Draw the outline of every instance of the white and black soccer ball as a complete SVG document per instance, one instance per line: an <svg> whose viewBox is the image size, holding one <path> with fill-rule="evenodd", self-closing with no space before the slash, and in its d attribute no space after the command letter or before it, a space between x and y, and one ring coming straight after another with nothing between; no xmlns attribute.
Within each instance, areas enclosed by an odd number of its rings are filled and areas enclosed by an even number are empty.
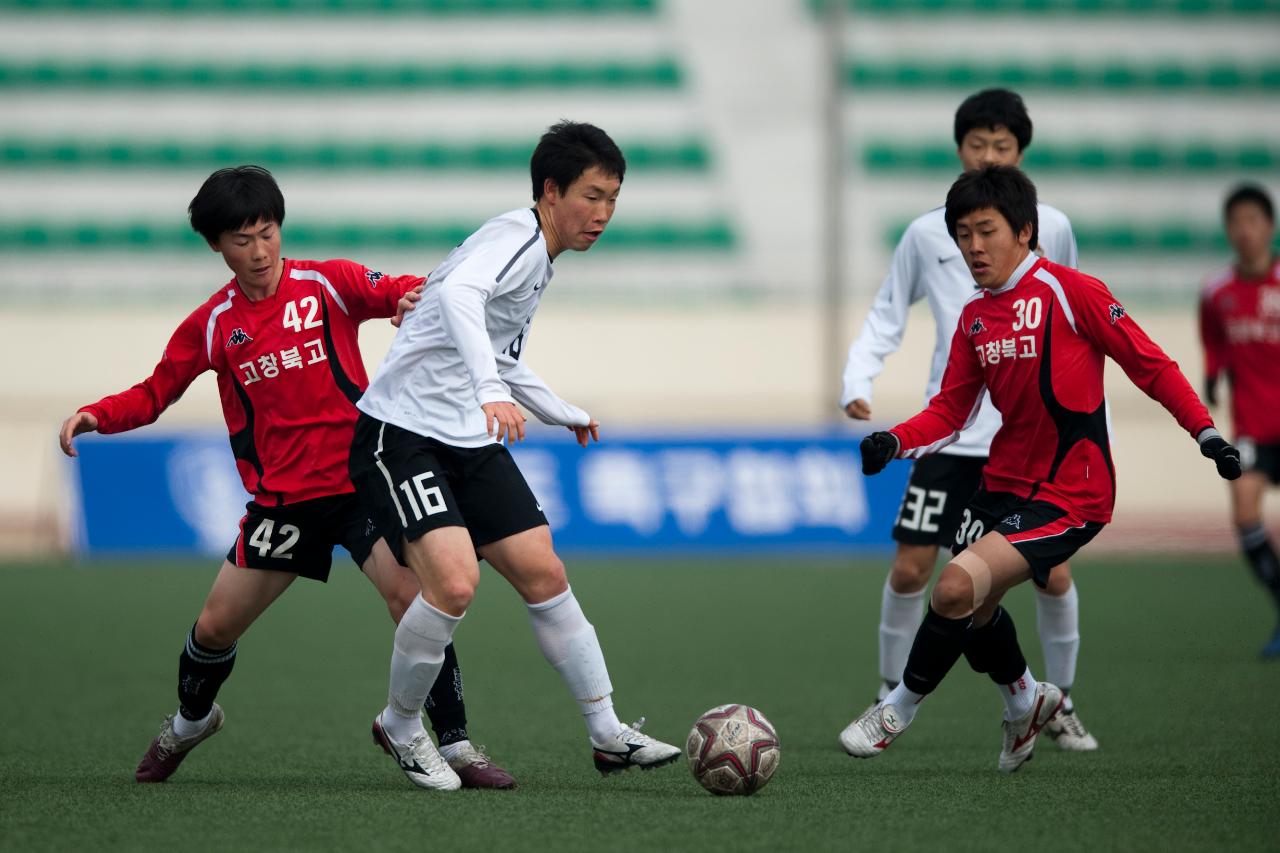
<svg viewBox="0 0 1280 853"><path fill-rule="evenodd" d="M779 741L774 727L758 710L742 704L728 704L713 708L698 718L689 734L686 745L686 755L693 775L706 790L718 795L751 795L767 783L777 768L780 758Z"/></svg>

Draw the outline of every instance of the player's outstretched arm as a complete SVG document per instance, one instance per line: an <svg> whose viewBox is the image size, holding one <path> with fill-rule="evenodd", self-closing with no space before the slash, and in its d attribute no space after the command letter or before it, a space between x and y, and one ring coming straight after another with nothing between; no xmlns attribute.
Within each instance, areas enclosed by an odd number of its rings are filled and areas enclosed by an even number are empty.
<svg viewBox="0 0 1280 853"><path fill-rule="evenodd" d="M422 298L422 291L425 285L425 280L423 283L407 291L402 295L397 304L395 314L391 319L391 323L394 327L399 328L406 313L413 310L416 305Z"/></svg>
<svg viewBox="0 0 1280 853"><path fill-rule="evenodd" d="M584 448L588 446L589 441L599 442L599 423L593 419L585 426L569 426L568 429L574 433L578 444Z"/></svg>
<svg viewBox="0 0 1280 853"><path fill-rule="evenodd" d="M505 437L508 442L521 441L525 438L525 425L526 419L513 402L492 402L482 404L482 410L485 414L488 435L494 436L501 442Z"/></svg>
<svg viewBox="0 0 1280 853"><path fill-rule="evenodd" d="M1239 452L1237 448L1227 442L1215 428L1210 427L1202 431L1197 437L1198 444L1202 455L1213 460L1220 476L1227 480L1237 480L1242 474L1242 466Z"/></svg>
<svg viewBox="0 0 1280 853"><path fill-rule="evenodd" d="M72 443L74 437L83 433L94 431L98 428L97 418L89 412L80 411L65 419L60 430L59 441L63 454L75 458L78 454Z"/></svg>

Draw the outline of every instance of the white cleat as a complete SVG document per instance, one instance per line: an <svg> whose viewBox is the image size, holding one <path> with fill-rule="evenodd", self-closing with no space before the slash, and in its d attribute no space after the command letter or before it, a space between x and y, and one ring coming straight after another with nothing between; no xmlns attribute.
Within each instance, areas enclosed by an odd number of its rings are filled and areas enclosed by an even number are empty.
<svg viewBox="0 0 1280 853"><path fill-rule="evenodd" d="M1099 745L1097 740L1085 727L1073 710L1060 710L1044 728L1044 734L1054 742L1058 748L1067 751L1092 751L1098 749Z"/></svg>
<svg viewBox="0 0 1280 853"><path fill-rule="evenodd" d="M839 740L842 746L849 755L862 758L874 757L882 753L907 727L896 707L892 705L878 704L873 706L852 722L840 733Z"/></svg>
<svg viewBox="0 0 1280 853"><path fill-rule="evenodd" d="M1003 722L1004 740L998 763L999 770L1004 773L1012 773L1019 769L1023 763L1031 759L1037 735L1061 709L1064 699L1060 688L1046 682L1039 682L1031 711L1017 720Z"/></svg>
<svg viewBox="0 0 1280 853"><path fill-rule="evenodd" d="M645 721L643 716L639 721L622 729L617 735L605 742L599 743L591 739L594 765L603 775L625 770L631 767L650 769L668 764L676 760L681 754L681 748L657 740L639 731Z"/></svg>
<svg viewBox="0 0 1280 853"><path fill-rule="evenodd" d="M461 779L440 754L425 731L417 735L406 745L394 740L381 724L381 713L373 720L372 735L375 743L397 761L399 767L413 784L423 788L439 790L458 790L461 786Z"/></svg>

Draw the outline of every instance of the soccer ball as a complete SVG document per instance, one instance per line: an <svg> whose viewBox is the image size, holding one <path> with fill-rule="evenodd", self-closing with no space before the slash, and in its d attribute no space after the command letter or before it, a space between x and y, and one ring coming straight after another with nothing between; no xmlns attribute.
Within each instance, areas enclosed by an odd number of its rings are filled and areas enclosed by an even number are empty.
<svg viewBox="0 0 1280 853"><path fill-rule="evenodd" d="M697 719L687 739L686 754L693 775L705 789L716 795L751 795L767 783L777 768L780 758L780 747L775 729L759 710L741 704L729 704L712 708Z"/></svg>

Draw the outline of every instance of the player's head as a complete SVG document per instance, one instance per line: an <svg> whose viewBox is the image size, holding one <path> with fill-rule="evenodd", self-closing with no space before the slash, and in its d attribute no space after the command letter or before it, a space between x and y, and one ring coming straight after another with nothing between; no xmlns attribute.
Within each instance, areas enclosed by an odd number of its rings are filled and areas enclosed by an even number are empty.
<svg viewBox="0 0 1280 853"><path fill-rule="evenodd" d="M612 216L626 169L625 159L619 148L603 130L590 124L561 121L550 128L541 138L530 161L533 197L542 215L551 217L552 222L543 224L552 256L566 249L582 251L591 247L603 232Z"/></svg>
<svg viewBox="0 0 1280 853"><path fill-rule="evenodd" d="M997 88L984 90L968 97L955 112L954 135L959 156L966 172L989 165L1019 166L1025 149L1029 146L1032 136L1032 124L1022 98L1010 90Z"/></svg>
<svg viewBox="0 0 1280 853"><path fill-rule="evenodd" d="M1269 259L1275 235L1274 205L1268 193L1262 187L1255 184L1242 184L1231 190L1224 203L1223 212L1228 239L1238 258L1248 264L1259 264Z"/></svg>
<svg viewBox="0 0 1280 853"><path fill-rule="evenodd" d="M215 251L219 252L242 285L254 287L270 287L278 279L280 271L280 229L285 217L284 198L271 173L259 166L245 165L220 169L210 175L190 203L188 210L192 228L202 236Z"/></svg>
<svg viewBox="0 0 1280 853"><path fill-rule="evenodd" d="M960 249L976 282L983 288L998 288L1004 284L1029 252L1037 248L1038 222L1036 188L1023 172L1012 166L989 166L978 170L965 172L952 186L946 198L945 219L948 232Z"/></svg>

